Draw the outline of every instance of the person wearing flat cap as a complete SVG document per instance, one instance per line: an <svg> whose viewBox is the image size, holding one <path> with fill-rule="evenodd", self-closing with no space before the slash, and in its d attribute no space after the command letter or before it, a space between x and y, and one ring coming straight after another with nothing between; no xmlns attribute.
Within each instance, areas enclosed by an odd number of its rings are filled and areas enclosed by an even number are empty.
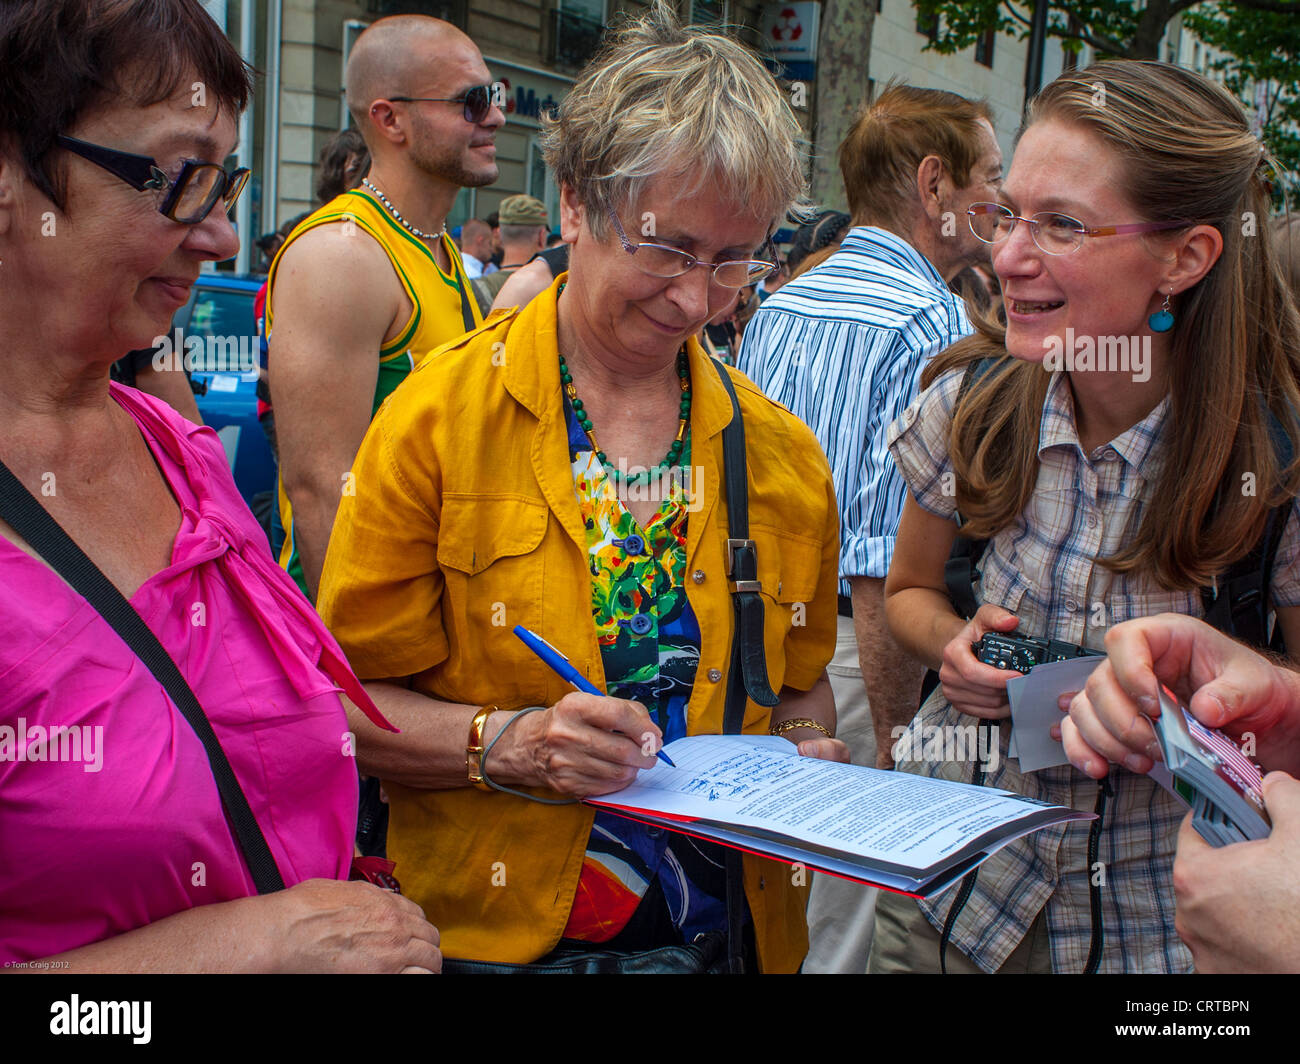
<svg viewBox="0 0 1300 1064"><path fill-rule="evenodd" d="M517 269L531 260L536 253L544 249L549 227L546 207L540 200L525 194L510 196L502 202L499 209L500 234L504 250L501 269L473 282L474 293L484 318L490 313L493 301L508 277Z"/></svg>

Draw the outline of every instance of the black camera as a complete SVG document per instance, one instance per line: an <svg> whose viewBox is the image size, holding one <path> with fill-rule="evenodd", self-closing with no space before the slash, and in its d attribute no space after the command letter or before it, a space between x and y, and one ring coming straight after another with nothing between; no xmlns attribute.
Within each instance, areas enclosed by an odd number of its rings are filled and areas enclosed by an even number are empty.
<svg viewBox="0 0 1300 1064"><path fill-rule="evenodd" d="M1102 653L1069 642L1054 640L1043 640L996 633L986 633L972 648L977 660L996 668L1027 673L1036 665L1090 656L1102 656Z"/></svg>

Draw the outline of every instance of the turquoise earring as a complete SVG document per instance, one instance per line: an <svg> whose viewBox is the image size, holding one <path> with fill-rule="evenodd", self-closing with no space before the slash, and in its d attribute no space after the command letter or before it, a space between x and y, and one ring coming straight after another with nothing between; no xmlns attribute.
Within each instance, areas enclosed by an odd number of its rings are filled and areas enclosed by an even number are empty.
<svg viewBox="0 0 1300 1064"><path fill-rule="evenodd" d="M1166 294L1162 309L1149 316L1148 323L1153 332L1162 333L1169 331L1174 323L1174 317L1170 310L1170 295Z"/></svg>

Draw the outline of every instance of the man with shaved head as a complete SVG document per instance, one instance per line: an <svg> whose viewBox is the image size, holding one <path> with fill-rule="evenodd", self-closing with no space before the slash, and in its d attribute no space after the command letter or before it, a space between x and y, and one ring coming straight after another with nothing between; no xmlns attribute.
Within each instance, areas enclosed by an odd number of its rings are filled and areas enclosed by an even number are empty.
<svg viewBox="0 0 1300 1064"><path fill-rule="evenodd" d="M485 269L492 258L493 250L491 227L485 222L477 219L470 219L463 224L460 247L468 276L473 279L483 276L485 272L493 272Z"/></svg>
<svg viewBox="0 0 1300 1064"><path fill-rule="evenodd" d="M280 458L279 516L284 538L276 547L280 562L314 599L339 500L350 488L350 468L374 412L426 353L482 323L459 250L446 234L445 220L461 187L487 186L498 178L493 135L505 117L492 102L491 78L478 48L460 30L443 21L422 16L395 16L376 21L358 37L344 73L348 108L369 149L373 164L363 184L326 204L295 229L271 266L266 312L270 387L275 404Z"/></svg>

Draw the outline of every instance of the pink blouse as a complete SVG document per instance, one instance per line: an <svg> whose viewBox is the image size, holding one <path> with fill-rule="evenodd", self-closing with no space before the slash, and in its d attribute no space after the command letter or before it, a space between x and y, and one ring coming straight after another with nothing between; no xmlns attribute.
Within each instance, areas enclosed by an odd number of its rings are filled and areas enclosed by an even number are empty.
<svg viewBox="0 0 1300 1064"><path fill-rule="evenodd" d="M44 564L0 537L0 961L35 959L112 937L189 908L253 895L256 890L224 814L205 751L192 729L145 667L97 612ZM347 878L357 815L358 776L340 689L378 724L391 730L357 682L337 644L289 577L274 563L264 535L235 489L219 439L145 394L112 384L111 395L135 420L182 511L170 565L142 584L131 602L175 660L205 709L288 887L312 877Z"/></svg>

